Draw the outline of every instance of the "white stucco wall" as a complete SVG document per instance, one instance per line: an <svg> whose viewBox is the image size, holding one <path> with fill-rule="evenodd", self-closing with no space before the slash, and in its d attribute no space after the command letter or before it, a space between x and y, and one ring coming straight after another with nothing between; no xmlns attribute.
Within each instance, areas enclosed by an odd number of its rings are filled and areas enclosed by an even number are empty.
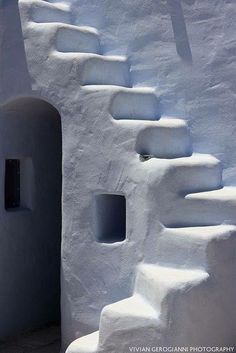
<svg viewBox="0 0 236 353"><path fill-rule="evenodd" d="M154 87L161 98L160 108L162 115L182 118L188 122L195 152L212 154L221 160L224 169L223 176L225 185L235 185L235 123L235 81L231 74L235 69L234 33L235 29L235 6L233 1L216 1L212 2L200 1L137 1L88 0L72 2L74 24L94 26L99 30L102 50L105 55L127 55L131 66L131 84L135 87L147 86ZM64 320L63 329L68 338L74 327L76 337L97 330L100 310L103 306L131 295L133 288L132 280L136 263L140 261L155 261L155 239L159 229L157 213L162 214L166 220L171 222L169 212L165 207L168 192L163 185L158 187L158 176L149 194L145 194L146 183L151 182L148 168L139 172L136 162L132 167L134 146L138 127L121 125L115 122L111 123L109 115L109 99L104 98L108 93L79 94L79 85L76 89L83 108L77 110L79 121L86 124L85 130L78 128L73 138L74 144L80 146L80 154L73 163L76 171L70 190L76 183L78 194L72 194L77 211L65 221L68 226L64 245L66 284L64 291L72 293L64 303L68 317ZM103 246L93 242L92 220L90 216L92 193L96 190L125 193L127 201L127 244L110 246ZM198 189L198 185L212 177L206 175L194 177L186 172L180 176L184 182L193 179L190 187ZM161 167L157 164L153 174L159 174ZM203 215L199 216L196 210L196 219L201 223ZM155 207L156 199L161 207L158 212ZM153 141L159 149L159 139ZM182 220L186 211L180 210ZM74 153L75 147L70 151L70 157ZM122 100L118 109L122 110Z"/></svg>
<svg viewBox="0 0 236 353"><path fill-rule="evenodd" d="M210 153L222 161L224 169L224 185L234 185L236 180L235 161L235 81L233 77L235 52L234 48L235 6L233 1L219 1L187 0L183 1L143 0L122 1L112 0L88 0L60 1L56 8L48 2L40 0L20 0L21 16L26 54L27 70L24 81L29 85L20 88L21 93L30 94L47 99L59 110L62 120L63 148L63 230L62 253L62 322L63 344L67 344L73 339L98 329L101 310L106 305L132 295L137 264L141 262L155 263L157 259L158 242L163 226L215 225L225 222L235 224L234 202L222 209L217 204L203 205L191 201L187 204L179 199L183 193L216 189L222 186L220 166L214 158L194 156L190 161L174 162L172 168L163 156L172 157L179 145L184 156L189 156L193 152ZM109 193L125 195L127 212L126 241L122 243L104 244L95 241L94 208L93 200L96 193ZM219 342L222 337L230 343L233 330L232 317L227 315L221 320L222 311L218 309L205 323L204 329L197 334L201 338L206 329L212 342ZM87 35L82 52L91 52L105 55L102 59L79 53L81 42L77 43L75 32L63 35L65 24L94 27L93 33ZM233 288L230 277L218 290L213 306L219 309L225 285L229 289L223 312L230 312ZM151 153L160 158L141 163L136 152L150 141ZM183 123L165 121L167 116L186 120L190 129L191 147ZM153 120L161 115L163 119L159 125L152 121L125 121L127 113L130 118ZM160 135L153 133L142 136L142 130L149 129L163 129ZM175 124L180 129L177 135L168 134L169 128ZM131 68L129 74L125 57L106 58L110 55L126 55ZM212 284L203 285L202 294L207 293ZM128 88L117 88L117 84L135 88L131 93ZM76 34L82 38L87 30L83 28ZM187 306L189 311L194 301L191 296ZM181 319L182 325L188 314ZM216 327L209 328L213 321ZM189 342L194 339L189 333ZM176 264L181 261L177 255ZM229 331L224 331L224 327L229 327ZM111 85L101 86L105 82Z"/></svg>
<svg viewBox="0 0 236 353"><path fill-rule="evenodd" d="M231 74L235 69L235 6L234 1L219 1L209 2L197 0L169 1L137 1L87 0L85 1L73 1L75 23L82 25L90 25L96 27L101 34L103 49L106 55L111 54L128 55L131 66L132 82L134 86L153 86L162 94L162 112L166 115L181 117L188 121L191 131L195 151L215 154L223 162L225 182L230 185L235 184L235 141L233 137L235 126L235 81ZM188 30L185 36L184 24ZM189 51L191 47L191 61Z"/></svg>

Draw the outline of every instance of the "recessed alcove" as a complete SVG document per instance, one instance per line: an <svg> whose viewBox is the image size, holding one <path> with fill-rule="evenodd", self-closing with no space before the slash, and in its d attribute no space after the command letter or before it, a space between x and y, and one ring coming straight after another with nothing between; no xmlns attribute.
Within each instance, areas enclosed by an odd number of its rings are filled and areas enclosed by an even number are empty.
<svg viewBox="0 0 236 353"><path fill-rule="evenodd" d="M32 209L33 205L34 186L33 188L34 180L33 164L31 158L9 158L5 160L5 177L4 186L5 209L8 211L15 211L24 209L26 210Z"/></svg>
<svg viewBox="0 0 236 353"><path fill-rule="evenodd" d="M126 236L126 200L124 195L114 194L109 194L105 193L95 195L95 236L97 241L103 243L110 243L121 242L125 240Z"/></svg>
<svg viewBox="0 0 236 353"><path fill-rule="evenodd" d="M5 162L5 209L7 210L14 209L20 207L20 160L18 159L6 159Z"/></svg>
<svg viewBox="0 0 236 353"><path fill-rule="evenodd" d="M24 97L14 100L0 107L0 180L1 206L2 210L0 228L0 239L1 243L0 256L0 283L1 291L0 306L1 318L5 325L0 325L0 339L17 335L24 331L33 330L50 324L60 322L60 259L61 237L61 164L62 145L61 132L61 120L59 112L50 104L44 100L31 97ZM24 209L28 212L20 212Z"/></svg>

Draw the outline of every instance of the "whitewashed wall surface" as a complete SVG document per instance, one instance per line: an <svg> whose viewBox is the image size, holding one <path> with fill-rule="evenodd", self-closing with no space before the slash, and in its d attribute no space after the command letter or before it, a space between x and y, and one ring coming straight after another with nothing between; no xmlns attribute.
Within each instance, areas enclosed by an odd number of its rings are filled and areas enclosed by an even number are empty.
<svg viewBox="0 0 236 353"><path fill-rule="evenodd" d="M3 66L0 96L2 104L22 96L43 100L60 114L62 129L62 229L61 287L62 352L73 353L129 353L131 347L196 346L234 346L236 327L236 258L235 254L236 230L236 78L236 4L234 0L25 0L19 0L19 9L16 1L5 3L6 20L0 34ZM21 19L22 31L13 31L13 13Z"/></svg>

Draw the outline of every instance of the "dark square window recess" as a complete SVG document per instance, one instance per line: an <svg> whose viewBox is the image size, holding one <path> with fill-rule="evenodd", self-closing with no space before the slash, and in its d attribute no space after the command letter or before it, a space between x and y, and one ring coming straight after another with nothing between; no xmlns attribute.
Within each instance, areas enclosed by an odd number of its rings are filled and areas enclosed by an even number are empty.
<svg viewBox="0 0 236 353"><path fill-rule="evenodd" d="M112 243L124 241L126 237L126 200L123 195L111 194L100 194L95 196L95 228L96 240L99 242L108 243Z"/></svg>
<svg viewBox="0 0 236 353"><path fill-rule="evenodd" d="M20 207L20 160L18 159L6 159L5 162L5 209L9 210L10 209L14 209Z"/></svg>

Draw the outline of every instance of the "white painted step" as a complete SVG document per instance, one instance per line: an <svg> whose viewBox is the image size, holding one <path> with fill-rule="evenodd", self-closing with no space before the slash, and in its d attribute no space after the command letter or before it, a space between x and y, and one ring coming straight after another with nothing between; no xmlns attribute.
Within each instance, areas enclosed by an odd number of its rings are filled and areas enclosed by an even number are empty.
<svg viewBox="0 0 236 353"><path fill-rule="evenodd" d="M132 341L132 331L135 342L138 342L139 338L135 336L136 330L140 330L146 332L145 330L157 328L158 325L159 313L151 306L139 295L137 294L113 304L108 305L102 310L100 322L100 330L91 334L78 339L71 343L66 352L67 353L95 353L105 348L106 352L113 351L112 348L119 344L120 349L122 349L122 341L120 341L120 337L124 337L127 333Z"/></svg>
<svg viewBox="0 0 236 353"><path fill-rule="evenodd" d="M214 202L216 201L221 203L225 203L225 202L229 203L233 205L236 205L236 187L224 187L223 189L206 192L201 192L187 195L186 198L187 199L203 201L210 202Z"/></svg>
<svg viewBox="0 0 236 353"><path fill-rule="evenodd" d="M205 221L205 225L208 220L208 224L219 224L223 223L230 224L236 224L236 187L224 187L221 189L217 190L194 193L189 194L185 196L186 206L190 213L192 218L196 218L196 215L198 215L198 221Z"/></svg>
<svg viewBox="0 0 236 353"><path fill-rule="evenodd" d="M95 332L90 334L82 337L72 342L69 346L66 351L66 353L97 353L99 340L99 331L97 331Z"/></svg>
<svg viewBox="0 0 236 353"><path fill-rule="evenodd" d="M99 329L99 346L108 348L108 347L113 345L117 336L121 335L129 334L129 336L136 332L136 330L152 328L158 325L159 312L158 312L147 302L146 302L140 295L136 294L131 297L107 306L102 310Z"/></svg>
<svg viewBox="0 0 236 353"><path fill-rule="evenodd" d="M146 298L149 303L158 310L161 311L161 307L164 300L171 293L173 294L174 292L187 290L192 287L199 284L204 281L208 279L209 276L208 273L203 270L195 269L191 270L183 269L177 269L173 267L168 267L156 265L148 264L143 264L138 266L135 287L135 292Z"/></svg>
<svg viewBox="0 0 236 353"><path fill-rule="evenodd" d="M186 193L217 189L221 188L222 184L222 170L220 161L213 156L205 154L199 154L195 153L190 156L167 160L163 159L162 160L153 158L143 162L144 167L148 169L153 177L153 180L149 182L156 184L156 176L161 167L165 165L165 175L162 182L163 183L162 192L167 188L168 193L171 193L175 195L180 195L182 199ZM167 158L170 155L166 155Z"/></svg>
<svg viewBox="0 0 236 353"><path fill-rule="evenodd" d="M183 193L217 189L222 188L222 169L220 161L211 155L194 153L192 156L180 158L171 161L169 170L166 178L170 178L169 179L170 190L173 186L173 190Z"/></svg>
<svg viewBox="0 0 236 353"><path fill-rule="evenodd" d="M118 56L105 56L93 54L82 54L78 57L80 58L79 79L81 85L108 85L119 86L130 87L130 70L128 62L126 57Z"/></svg>
<svg viewBox="0 0 236 353"><path fill-rule="evenodd" d="M94 29L90 27L79 27L71 25L61 25L57 31L56 40L56 49L61 52L72 52L91 53L100 54L101 50L100 46L100 42L98 32Z"/></svg>
<svg viewBox="0 0 236 353"><path fill-rule="evenodd" d="M141 155L150 155L157 158L167 158L165 159L177 158L191 155L192 151L191 142L188 128L186 124L183 120L179 119L173 119L166 117L155 122L156 125L150 126L143 124L143 128L140 132L137 137L136 146L136 151ZM127 124L127 122L123 122L123 124Z"/></svg>
<svg viewBox="0 0 236 353"><path fill-rule="evenodd" d="M100 320L99 331L87 336L81 338L72 343L65 353L81 353L116 352L119 345L119 352L125 352L129 346L140 346L145 342L151 345L159 341L166 329L166 325L161 318L161 310L168 311L172 302L173 295L180 294L187 292L192 288L206 281L209 277L207 272L200 270L186 270L154 265L143 264L138 266L138 271L135 286L135 292L133 296L110 305L107 305L102 311Z"/></svg>
<svg viewBox="0 0 236 353"><path fill-rule="evenodd" d="M159 263L163 265L167 264L178 267L189 268L198 268L204 269L208 272L214 271L216 266L220 266L224 265L224 261L228 259L228 263L233 254L232 253L236 240L236 227L231 225L220 225L216 226L197 227L175 228L165 228L158 239L156 255Z"/></svg>
<svg viewBox="0 0 236 353"><path fill-rule="evenodd" d="M160 212L160 217L163 224L167 227L175 228L178 227L207 226L223 224L236 224L236 187L224 187L217 190L191 193L172 201L172 205L168 209L168 215L164 207Z"/></svg>
<svg viewBox="0 0 236 353"><path fill-rule="evenodd" d="M62 3L63 4L53 4L41 1L34 1L36 2L32 2L31 9L31 15L32 21L39 23L46 23L55 22L66 23L70 23L71 19L70 7L66 4Z"/></svg>
<svg viewBox="0 0 236 353"><path fill-rule="evenodd" d="M121 120L125 119L126 120L157 120L160 118L159 105L159 100L154 91L146 90L143 89L142 91L122 91L115 94L112 100L111 109L111 114L114 119Z"/></svg>

